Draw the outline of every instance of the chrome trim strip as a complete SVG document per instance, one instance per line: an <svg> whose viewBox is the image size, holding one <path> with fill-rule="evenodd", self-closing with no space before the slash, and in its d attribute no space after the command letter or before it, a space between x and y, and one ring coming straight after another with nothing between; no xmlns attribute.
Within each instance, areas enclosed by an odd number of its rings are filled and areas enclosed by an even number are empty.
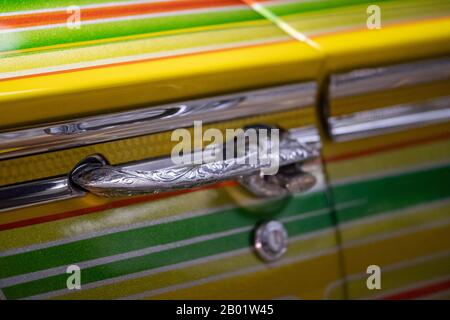
<svg viewBox="0 0 450 320"><path fill-rule="evenodd" d="M5 159L13 157L66 148L79 146L164 131L191 126L194 120L200 120L207 123L276 112L302 107L314 105L317 89L317 82L305 82L305 83L289 85L195 100L184 102L137 109L130 111L90 117L38 127L6 132L0 132L0 159Z"/></svg>
<svg viewBox="0 0 450 320"><path fill-rule="evenodd" d="M331 75L330 81L329 98L332 99L347 97L371 92L380 91L401 87L441 80L450 80L450 57L435 59L383 67L360 69L349 72Z"/></svg>
<svg viewBox="0 0 450 320"><path fill-rule="evenodd" d="M73 188L67 175L57 177L38 180L0 188L0 212L55 201L68 199L83 196L86 192ZM292 138L296 139L300 143L309 147L307 148L317 149L321 148L321 142L318 130L314 126L302 127L304 128L291 129L288 131ZM130 170L153 170L166 167L172 163L170 157L165 158L146 160L128 164L123 167Z"/></svg>
<svg viewBox="0 0 450 320"><path fill-rule="evenodd" d="M450 121L450 96L414 103L397 105L373 110L354 113L347 115L334 117L330 117L328 120L331 136L335 141L346 141L409 129L415 128L435 123L440 123Z"/></svg>
<svg viewBox="0 0 450 320"><path fill-rule="evenodd" d="M51 178L5 187L0 188L0 212L17 208L25 207L37 204L41 204L49 202L83 196L85 192L72 188L66 176L61 176L59 177Z"/></svg>

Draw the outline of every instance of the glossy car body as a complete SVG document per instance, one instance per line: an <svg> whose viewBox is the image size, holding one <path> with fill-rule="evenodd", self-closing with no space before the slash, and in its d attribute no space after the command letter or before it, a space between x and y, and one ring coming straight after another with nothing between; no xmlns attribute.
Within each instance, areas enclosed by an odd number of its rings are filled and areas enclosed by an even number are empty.
<svg viewBox="0 0 450 320"><path fill-rule="evenodd" d="M242 299L448 298L450 266L450 201L450 128L449 124L450 62L450 3L443 0L376 1L381 10L382 29L369 30L367 25L369 1L272 1L208 0L120 2L93 0L77 1L81 9L81 28L68 28L70 0L36 1L1 2L0 25L0 200L0 284L2 299L99 299L136 298L169 299ZM169 156L176 142L170 140L172 129L191 126L193 120L205 120L207 127L223 130L261 123L288 129L315 128L322 142L317 186L306 192L275 199L257 198L233 180L185 190L116 199L104 198L72 187L67 177L79 162L92 154L100 154L116 167ZM288 253L275 263L263 263L253 252L252 235L257 224L269 219L281 220L289 233ZM366 284L368 266L379 265L382 271L382 289L370 291ZM67 290L67 266L77 265L81 268L82 290ZM51 201L44 194L30 199L30 191L54 178L50 191L61 190ZM168 110L192 105L192 113L166 117L151 112ZM213 110L224 102L232 101L231 109Z"/></svg>

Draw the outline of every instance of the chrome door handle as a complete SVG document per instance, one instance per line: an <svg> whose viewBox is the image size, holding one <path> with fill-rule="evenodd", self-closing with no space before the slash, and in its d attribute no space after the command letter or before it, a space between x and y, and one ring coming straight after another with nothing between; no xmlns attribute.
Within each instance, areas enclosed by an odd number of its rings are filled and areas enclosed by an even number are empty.
<svg viewBox="0 0 450 320"><path fill-rule="evenodd" d="M71 181L77 186L99 196L112 197L127 196L162 192L193 188L204 185L258 174L271 163L248 163L247 159L251 154L247 152L244 156L198 164L180 165L174 166L170 159L161 160L125 166L112 166L107 164L99 157L91 157L74 169L70 175ZM279 142L278 162L280 167L313 159L319 156L320 139L314 130L315 134L309 134L309 138L305 138L305 131L301 135L301 139L290 131L283 134Z"/></svg>

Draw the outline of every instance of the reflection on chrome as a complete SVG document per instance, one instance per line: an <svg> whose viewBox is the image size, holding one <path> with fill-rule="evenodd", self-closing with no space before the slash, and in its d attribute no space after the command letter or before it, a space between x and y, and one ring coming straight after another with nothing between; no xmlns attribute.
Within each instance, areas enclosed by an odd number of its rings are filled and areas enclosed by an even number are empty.
<svg viewBox="0 0 450 320"><path fill-rule="evenodd" d="M28 206L77 197L83 196L85 193L81 188L77 187L69 177L74 173L69 173L68 175L27 182L11 186L0 187L0 212ZM258 196L272 196L276 183L285 189L279 188L276 195L283 195L287 192L304 192L313 187L323 187L322 169L306 169L302 164L297 171L283 171L278 180L256 185L247 181L240 181L244 186ZM298 160L300 164L304 161L318 159L320 154L321 142L319 134L315 127L310 126L287 130L292 143L287 144L285 150L283 165L294 163ZM148 171L163 170L173 165L170 157L155 159L150 159L124 165L121 168L127 171ZM100 157L89 157L90 163L83 162L79 165L88 164L103 167L108 164ZM239 167L235 174L226 176L216 175L217 179L233 178L240 177L246 171L241 169L248 169ZM199 184L194 181L185 181L193 187ZM180 187L171 182L168 187L172 188ZM259 169L253 168L252 173ZM314 167L320 166L320 161Z"/></svg>
<svg viewBox="0 0 450 320"><path fill-rule="evenodd" d="M397 105L373 110L354 113L342 116L330 117L328 122L332 138L337 141L343 141L389 133L441 122L445 122L450 120L450 96L413 103Z"/></svg>
<svg viewBox="0 0 450 320"><path fill-rule="evenodd" d="M329 98L332 99L355 96L355 95L378 91L388 90L390 89L435 81L446 80L450 80L450 58L447 57L438 59L428 60L383 67L362 69L355 70L350 72L332 75L330 81Z"/></svg>
<svg viewBox="0 0 450 320"><path fill-rule="evenodd" d="M88 158L89 163L83 163L71 173L71 179L76 185L97 195L107 197L116 197L155 193L194 188L204 185L253 175L261 176L265 169L269 169L275 160L277 166L285 166L315 159L320 155L317 143L306 143L299 137L289 131L282 135L280 139L278 152L270 157L270 162L258 161L246 161L251 159L254 152L258 152L258 146L248 148L250 152L230 158L219 159L199 164L193 163L175 165L168 160L166 166L160 167L153 166L151 161L145 165L146 169L141 166L138 170L131 166L112 166L95 162ZM284 181L278 178L279 196L291 192L285 186L293 186L293 180L286 175ZM308 189L315 184L315 179L301 179L296 175L296 184L307 183L309 187L304 189ZM295 190L303 190L302 186L297 186ZM272 186L274 181L272 178Z"/></svg>
<svg viewBox="0 0 450 320"><path fill-rule="evenodd" d="M51 178L0 188L0 212L14 208L30 206L39 203L43 203L77 197L84 195L85 192L72 188L68 181L67 177L57 177L55 178Z"/></svg>
<svg viewBox="0 0 450 320"><path fill-rule="evenodd" d="M317 87L315 82L304 83L289 85L214 97L172 104L135 109L130 111L83 118L66 122L7 132L0 132L0 159L4 159L24 155L102 142L192 126L193 121L201 120L205 123L221 121L288 110L299 107L314 106Z"/></svg>

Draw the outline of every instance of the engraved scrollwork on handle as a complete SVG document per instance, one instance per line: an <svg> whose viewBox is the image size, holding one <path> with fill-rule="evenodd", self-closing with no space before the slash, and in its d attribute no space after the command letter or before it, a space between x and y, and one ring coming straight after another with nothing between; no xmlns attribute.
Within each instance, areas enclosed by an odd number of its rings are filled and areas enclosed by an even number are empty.
<svg viewBox="0 0 450 320"><path fill-rule="evenodd" d="M147 170L140 170L108 165L104 163L88 163L77 168L71 173L71 181L76 185L97 195L108 197L126 196L179 190L193 188L212 183L255 175L259 175L262 169L272 164L248 161L257 148L250 148L251 151L242 156L229 159L222 159L200 164L191 164L172 166ZM312 148L287 134L282 136L279 145L279 150L277 154L279 166L283 166L318 157L318 150Z"/></svg>

